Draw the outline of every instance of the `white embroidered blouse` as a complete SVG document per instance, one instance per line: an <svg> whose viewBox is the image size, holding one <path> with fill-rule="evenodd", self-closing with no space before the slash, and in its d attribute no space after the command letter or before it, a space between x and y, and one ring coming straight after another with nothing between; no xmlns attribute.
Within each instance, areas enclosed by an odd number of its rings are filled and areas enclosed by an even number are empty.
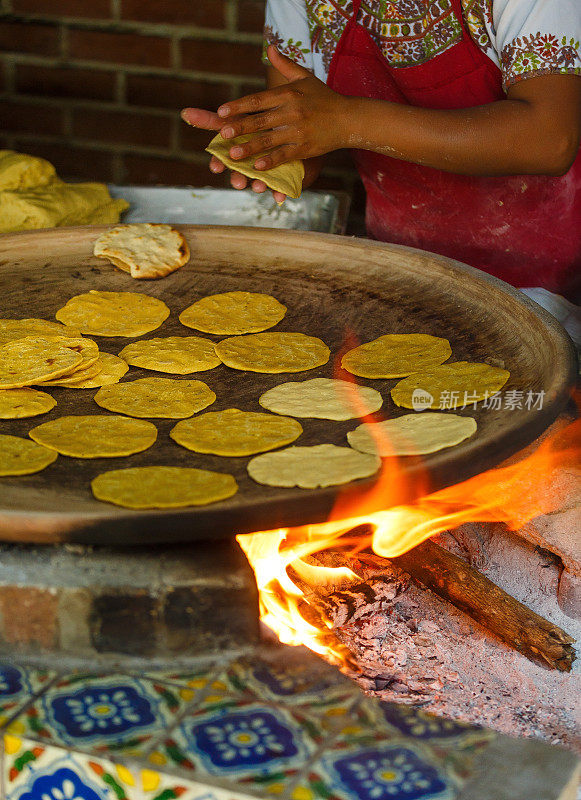
<svg viewBox="0 0 581 800"><path fill-rule="evenodd" d="M581 0L462 0L464 21L474 41L501 69L505 88L525 78L547 74L581 74ZM363 0L357 21L367 28L392 67L405 67L423 63L452 47L461 37L461 26L454 13L450 0ZM298 63L312 70L321 80L326 81L332 58L343 31L353 12L352 0L267 0L265 42L277 45L281 51Z"/></svg>

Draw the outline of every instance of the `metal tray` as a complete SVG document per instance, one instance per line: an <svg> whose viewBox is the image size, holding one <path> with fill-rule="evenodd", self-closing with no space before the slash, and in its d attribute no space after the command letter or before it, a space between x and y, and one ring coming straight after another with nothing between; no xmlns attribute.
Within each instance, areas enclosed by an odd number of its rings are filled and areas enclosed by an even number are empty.
<svg viewBox="0 0 581 800"><path fill-rule="evenodd" d="M280 208L274 200L271 193L257 194L249 190L244 191L210 188L121 186L109 185L111 196L125 198L132 206L123 216L122 222L156 222L176 224L227 225L310 231L338 234L345 233L350 205L350 196L344 192L304 192L298 200L288 198Z"/></svg>

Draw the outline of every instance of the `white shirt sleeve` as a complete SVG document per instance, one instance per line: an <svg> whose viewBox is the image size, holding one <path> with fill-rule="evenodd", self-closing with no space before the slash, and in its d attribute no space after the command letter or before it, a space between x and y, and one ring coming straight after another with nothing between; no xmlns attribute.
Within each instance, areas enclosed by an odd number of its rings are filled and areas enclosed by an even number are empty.
<svg viewBox="0 0 581 800"><path fill-rule="evenodd" d="M493 0L490 38L502 70L505 88L525 78L548 74L581 74L581 0Z"/></svg>
<svg viewBox="0 0 581 800"><path fill-rule="evenodd" d="M264 50L269 45L274 45L285 55L301 66L314 71L314 62L311 50L309 27L305 0L267 0L266 15L264 33ZM262 60L268 64L265 53Z"/></svg>

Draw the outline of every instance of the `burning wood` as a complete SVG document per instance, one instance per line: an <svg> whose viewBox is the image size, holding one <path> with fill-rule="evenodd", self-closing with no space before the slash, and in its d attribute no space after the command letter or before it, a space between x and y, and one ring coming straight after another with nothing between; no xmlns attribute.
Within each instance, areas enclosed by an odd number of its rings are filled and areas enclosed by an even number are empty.
<svg viewBox="0 0 581 800"><path fill-rule="evenodd" d="M529 609L461 559L430 541L426 541L394 560L396 564L441 597L448 600L511 646L530 659L562 671L570 671L575 655L572 645L575 640L561 629Z"/></svg>
<svg viewBox="0 0 581 800"><path fill-rule="evenodd" d="M557 507L558 499L549 489L553 472L564 465L579 463L581 421L577 420L549 436L532 454L519 461L482 474L450 488L424 496L411 505L397 505L402 492L403 471L397 471L397 459L388 459L382 474L373 489L364 497L347 492L341 497L329 522L239 536L238 540L255 570L261 599L262 619L285 643L303 644L339 663L344 662L344 653L329 644L328 628L337 626L323 613L323 621L307 621L301 613L305 599L324 612L337 588L367 597L361 575L345 567L317 567L312 562L313 555L340 548L343 554L355 556L370 548L376 556L390 559L442 597L446 598L528 657L559 670L568 671L573 660L572 638L559 628L528 609L460 559L425 540L470 521L504 521L511 530L516 530L531 519ZM398 591L395 582L388 591Z"/></svg>
<svg viewBox="0 0 581 800"><path fill-rule="evenodd" d="M358 612L373 613L400 594L407 580L390 569L390 563L411 576L465 613L503 641L533 661L563 671L570 671L575 655L572 645L575 640L560 628L529 609L460 558L429 540L390 562L380 558L370 552L357 554L360 562L364 561L373 569L374 577L366 582L358 582L329 593L325 586L309 585L297 570L289 567L294 580L305 594L307 601L329 618L334 629L356 619ZM334 556L336 561L345 561L345 553L337 551L327 553L327 558ZM310 557L321 563L321 554Z"/></svg>

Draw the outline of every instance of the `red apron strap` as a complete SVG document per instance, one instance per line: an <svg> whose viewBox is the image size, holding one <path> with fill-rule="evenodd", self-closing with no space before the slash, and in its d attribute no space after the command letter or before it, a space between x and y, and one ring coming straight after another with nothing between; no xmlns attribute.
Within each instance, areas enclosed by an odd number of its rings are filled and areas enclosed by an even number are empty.
<svg viewBox="0 0 581 800"><path fill-rule="evenodd" d="M332 89L335 79L337 66L344 48L346 42L350 39L352 32L355 28L363 0L352 0L352 13L344 28L340 39L335 50L329 69L327 79L327 83Z"/></svg>

